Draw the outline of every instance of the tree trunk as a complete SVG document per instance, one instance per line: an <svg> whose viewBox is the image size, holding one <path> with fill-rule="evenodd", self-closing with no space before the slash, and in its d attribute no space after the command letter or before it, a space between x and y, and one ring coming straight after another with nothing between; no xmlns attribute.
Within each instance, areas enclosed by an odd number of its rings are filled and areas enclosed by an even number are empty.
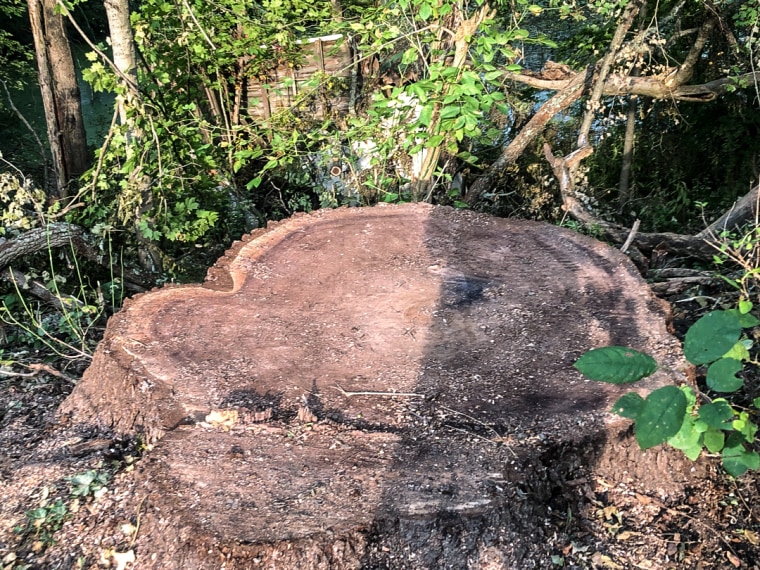
<svg viewBox="0 0 760 570"><path fill-rule="evenodd" d="M127 3L119 0L104 0L104 5L108 21L114 64L124 75L136 85L137 81L136 53L129 18L129 11ZM127 124L126 102L131 92L128 88L125 95L117 95L117 106L121 123Z"/></svg>
<svg viewBox="0 0 760 570"><path fill-rule="evenodd" d="M135 43L130 23L128 0L103 0L108 21L114 62L125 83L124 92L117 96L117 106L121 123L129 127L127 138L127 155L131 156L136 152L140 152L140 144L143 134L137 125L127 116L127 108L135 94L133 89L138 83ZM151 178L143 171L142 165L138 162L138 166L129 174L129 185L140 193L141 203L135 216L134 227L138 245L138 257L143 268L151 273L160 273L163 268L160 250L157 244L143 235L139 225L152 208ZM152 225L152 220L147 221Z"/></svg>
<svg viewBox="0 0 760 570"><path fill-rule="evenodd" d="M82 113L80 95L75 69L62 15L55 12L56 0L27 0L38 65L39 80L46 120L48 136L56 175L56 187L53 191L58 198L66 197L70 183L85 172L89 165L89 157Z"/></svg>
<svg viewBox="0 0 760 570"><path fill-rule="evenodd" d="M630 181L633 161L635 138L635 122L637 106L637 96L630 96L626 120L626 125L621 170L618 191L618 199L621 209L630 199Z"/></svg>

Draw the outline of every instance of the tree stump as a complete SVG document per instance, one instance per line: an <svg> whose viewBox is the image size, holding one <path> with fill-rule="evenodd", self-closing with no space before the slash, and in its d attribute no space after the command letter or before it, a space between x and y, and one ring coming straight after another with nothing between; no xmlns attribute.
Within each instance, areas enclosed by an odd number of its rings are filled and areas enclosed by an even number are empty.
<svg viewBox="0 0 760 570"><path fill-rule="evenodd" d="M627 389L586 381L571 365L585 350L604 345L626 345L647 351L675 370L682 364L679 344L667 331L668 309L656 299L625 256L603 243L559 227L416 204L314 212L256 231L217 263L203 285L168 287L132 298L111 320L89 370L58 412L63 420L125 434L140 434L154 444L133 475L135 511L140 511L140 532L135 544L139 568L521 568L528 557L541 567L550 567L552 547L544 529L548 505L571 490L580 468L616 470L619 477L648 477L648 485L665 493L679 484L680 475L664 473L662 453L616 469L605 442L614 437L631 454L627 425L606 413ZM673 373L657 372L641 390L673 381Z"/></svg>

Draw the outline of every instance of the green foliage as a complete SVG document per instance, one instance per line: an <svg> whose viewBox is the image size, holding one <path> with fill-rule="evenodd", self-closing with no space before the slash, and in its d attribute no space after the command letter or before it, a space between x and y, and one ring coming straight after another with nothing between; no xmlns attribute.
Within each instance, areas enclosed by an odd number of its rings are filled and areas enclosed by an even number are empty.
<svg viewBox="0 0 760 570"><path fill-rule="evenodd" d="M27 523L26 527L19 527L15 530L26 537L32 537L39 543L37 548L42 549L46 548L54 543L53 535L60 529L69 515L69 509L63 500L59 499L53 502L26 512Z"/></svg>
<svg viewBox="0 0 760 570"><path fill-rule="evenodd" d="M34 54L32 49L20 42L18 37L14 36L12 28L28 18L26 13L25 4L16 0L0 0L0 16L3 20L3 27L0 31L0 84L7 88L21 88L24 82L33 79L33 68ZM6 93L0 89L0 108L2 108Z"/></svg>
<svg viewBox="0 0 760 570"><path fill-rule="evenodd" d="M598 349L594 349L586 353L574 365L587 376L595 380L617 384L636 382L642 378L651 375L657 368L656 361L649 355L629 348L617 346L612 346Z"/></svg>
<svg viewBox="0 0 760 570"><path fill-rule="evenodd" d="M666 386L652 392L646 397L637 415L633 418L636 426L636 438L641 449L647 449L667 441L678 433L682 425L687 405L686 398L681 390L674 386Z"/></svg>
<svg viewBox="0 0 760 570"><path fill-rule="evenodd" d="M103 471L92 469L68 478L69 486L69 501L63 499L65 498L50 499L51 488L47 487L42 489L41 505L26 512L27 525L18 527L14 530L26 540L30 539L34 541L32 549L37 551L43 550L55 543L54 536L71 514L79 508L80 501L90 497L98 500L107 490L106 485L110 479L110 475Z"/></svg>
<svg viewBox="0 0 760 570"><path fill-rule="evenodd" d="M124 294L121 278L111 275L105 289L97 289L97 283L92 283L80 267L75 250L54 251L49 249L14 261L12 270L0 285L0 322L6 325L7 341L18 347L40 351L70 360L89 360L99 337L97 326L101 324L106 308L119 307ZM33 185L29 179L21 179L8 173L0 173L0 236L13 240L32 228L43 228L56 217L60 204L47 205L44 193ZM49 299L46 305L32 299L27 291L31 282L35 282L47 292Z"/></svg>
<svg viewBox="0 0 760 570"><path fill-rule="evenodd" d="M106 486L111 477L108 473L95 470L88 470L88 471L75 475L69 478L71 489L70 493L72 497L83 497L92 496L98 499L107 490Z"/></svg>
<svg viewBox="0 0 760 570"><path fill-rule="evenodd" d="M692 460L696 460L704 449L713 454L721 453L724 470L735 477L760 466L760 457L753 447L757 430L752 414L732 404L724 397L711 397L692 386L665 386L651 392L645 399L635 392L624 395L613 405L613 412L634 421L637 442L643 450L665 442L681 451ZM743 361L751 362L748 349L752 345L748 339L741 339L742 329L756 326L760 323L750 312L752 304L743 299L739 309L713 311L700 318L687 332L684 343L684 355L692 365L708 365L706 379L707 388L718 393L733 394L741 390L745 382L737 375L743 368ZM619 347L604 347L587 352L574 364L578 370L591 379L612 383L634 382L650 375L655 369L648 356L633 350Z"/></svg>
<svg viewBox="0 0 760 570"><path fill-rule="evenodd" d="M201 2L173 4L158 0L147 0L131 15L135 39L146 64L138 70L143 100L127 92L109 67L95 57L83 76L94 88L114 91L128 103L130 127L114 127L93 171L88 176L87 206L77 214L77 221L87 226L102 224L137 232L166 250L181 251L182 244L233 236L242 230L229 222L252 217L248 213L262 211L270 218L288 215L297 210L410 199L432 199L436 191L443 202L464 207L458 193L446 190L457 161L477 165L474 148L499 144L504 132L491 124L493 115L508 113L503 85L504 70L517 70L520 53L512 44L553 43L545 38L534 38L519 24L542 10L525 2L501 5L502 14L495 17L483 3L466 4L458 0L439 2L400 0L376 6L345 5L343 19L335 18L330 1L272 0L247 7L233 0L211 5ZM272 93L289 89L288 80L274 74L303 65L302 41L305 37L336 32L351 40L363 60L380 59L383 75L399 78L386 88L376 89L377 77L364 77L367 92L357 95L363 115L347 117L328 112L320 118L312 112L314 101L329 100L331 94L350 91L348 79L317 73L292 96L292 106L259 118L245 115L246 101L234 95L247 92L249 79L273 82L267 86ZM480 20L465 39L442 32L480 14ZM129 132L141 132L140 152L130 151ZM430 158L430 172L416 172L411 166ZM413 182L419 177L431 181L423 196ZM148 198L140 180L149 180L150 194ZM256 105L251 92L246 103ZM325 174L337 168L339 175Z"/></svg>
<svg viewBox="0 0 760 570"><path fill-rule="evenodd" d="M686 333L684 345L684 356L695 365L705 364L715 361L733 347L739 339L742 328L738 318L730 312L724 311L715 311L701 317Z"/></svg>

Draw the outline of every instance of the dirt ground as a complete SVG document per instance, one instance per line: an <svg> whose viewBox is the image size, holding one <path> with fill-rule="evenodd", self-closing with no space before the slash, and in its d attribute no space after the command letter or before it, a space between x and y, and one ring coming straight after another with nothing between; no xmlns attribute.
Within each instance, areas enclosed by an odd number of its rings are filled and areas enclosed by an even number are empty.
<svg viewBox="0 0 760 570"><path fill-rule="evenodd" d="M348 219L325 217L318 232L308 230L315 218L298 220L237 247L211 271L205 287L170 289L134 301L111 322L93 367L70 399L73 383L55 376L8 377L0 391L0 568L307 567L281 546L288 544L315 568L760 568L757 476L729 481L709 457L693 464L665 448L640 454L626 426L601 413L621 392L578 379L570 364L593 344L629 344L677 361L677 348L666 332L664 310L610 248L551 226L502 221L422 207L399 214L366 215L347 238ZM705 310L688 291L669 296L680 331ZM257 542L278 543L279 560ZM199 492L198 480L210 482L214 492ZM296 282L298 296L281 294ZM102 488L92 472L109 477Z"/></svg>

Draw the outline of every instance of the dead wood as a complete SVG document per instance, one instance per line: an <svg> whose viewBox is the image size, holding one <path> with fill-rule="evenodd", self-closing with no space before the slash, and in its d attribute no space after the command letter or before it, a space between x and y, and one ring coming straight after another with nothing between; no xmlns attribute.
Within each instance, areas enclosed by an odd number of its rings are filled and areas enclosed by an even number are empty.
<svg viewBox="0 0 760 570"><path fill-rule="evenodd" d="M5 268L15 260L48 249L52 249L65 246L72 246L78 250L90 252L92 248L84 241L84 231L78 226L68 223L56 222L43 227L31 229L16 237L0 243L0 268Z"/></svg>
<svg viewBox="0 0 760 570"><path fill-rule="evenodd" d="M705 239L713 239L717 236L726 231L732 232L740 230L742 226L758 218L758 200L760 200L760 184L756 184L748 193L738 200L722 215L705 229L696 236Z"/></svg>
<svg viewBox="0 0 760 570"><path fill-rule="evenodd" d="M8 267L16 261L46 250L68 247L75 253L94 263L107 268L115 275L124 276L124 286L132 292L144 292L149 287L142 278L118 264L111 264L101 259L95 247L90 244L84 230L76 225L63 222L54 222L42 227L31 229L13 238L0 242L0 277L18 286L20 290L56 307L61 308L61 297L50 290L38 281L29 278L16 268ZM63 296L72 303L79 304L73 297Z"/></svg>
<svg viewBox="0 0 760 570"><path fill-rule="evenodd" d="M72 296L55 294L51 291L43 284L36 280L29 277L22 272L10 267L0 270L0 277L13 285L20 293L27 293L54 307L59 310L64 310L64 303L68 304L68 308L72 308L83 305L81 301Z"/></svg>
<svg viewBox="0 0 760 570"><path fill-rule="evenodd" d="M647 75L634 65L635 72L625 74L614 71L614 66L625 49L636 50L651 31L645 28L629 41L624 41L640 7L640 2L630 2L622 15L608 51L595 65L579 71L548 61L541 72L504 72L504 78L542 90L556 91L555 95L547 101L504 149L501 156L486 169L481 176L472 183L465 196L465 201L473 206L483 194L497 185L507 167L515 162L529 144L539 136L550 119L583 96L589 95L588 109L579 132L577 147L581 148L587 145L588 133L601 97L633 95L672 101L710 102L739 81L753 81L760 77L760 72L747 73L737 78L720 78L704 84L688 85L693 76L696 64L720 20L716 15L708 15L695 33L695 38L689 51L682 62L652 75Z"/></svg>

